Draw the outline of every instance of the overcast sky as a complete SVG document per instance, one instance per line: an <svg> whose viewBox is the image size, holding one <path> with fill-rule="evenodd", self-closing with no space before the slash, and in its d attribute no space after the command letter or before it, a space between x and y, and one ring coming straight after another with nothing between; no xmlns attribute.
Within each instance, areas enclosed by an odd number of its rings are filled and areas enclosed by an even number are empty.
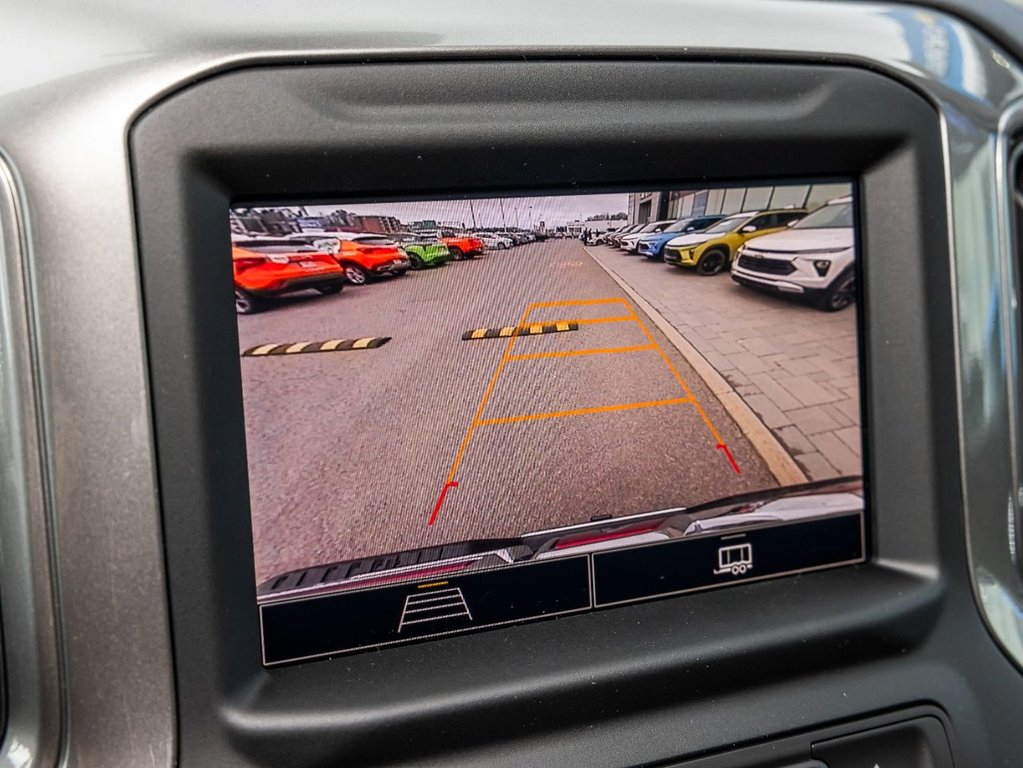
<svg viewBox="0 0 1023 768"><path fill-rule="evenodd" d="M529 197L471 200L471 208L469 200L454 200L367 204L306 205L309 215L324 215L340 208L363 216L372 214L395 216L405 223L427 219L441 221L464 222L467 227L473 227L472 211L475 212L476 228L506 226L535 227L542 220L548 228L563 225L568 221L604 213L628 212L628 193L561 196Z"/></svg>

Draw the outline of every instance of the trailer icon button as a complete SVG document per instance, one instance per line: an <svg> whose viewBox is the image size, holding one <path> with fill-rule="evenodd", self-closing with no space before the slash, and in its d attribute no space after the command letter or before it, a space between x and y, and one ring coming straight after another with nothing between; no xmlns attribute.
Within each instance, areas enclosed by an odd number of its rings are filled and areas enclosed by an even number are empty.
<svg viewBox="0 0 1023 768"><path fill-rule="evenodd" d="M713 572L716 576L730 572L733 575L742 575L753 568L753 555L752 544L745 543L733 545L723 546L718 549L718 566Z"/></svg>

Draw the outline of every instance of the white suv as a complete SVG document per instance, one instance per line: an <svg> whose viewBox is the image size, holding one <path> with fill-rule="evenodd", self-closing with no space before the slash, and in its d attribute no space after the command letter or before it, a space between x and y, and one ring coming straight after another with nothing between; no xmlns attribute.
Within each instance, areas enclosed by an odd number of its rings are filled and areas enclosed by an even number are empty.
<svg viewBox="0 0 1023 768"><path fill-rule="evenodd" d="M491 232L482 232L480 233L474 233L473 236L483 241L485 245L488 249L494 249L503 250L509 248L514 244L511 239L502 235Z"/></svg>
<svg viewBox="0 0 1023 768"><path fill-rule="evenodd" d="M744 286L806 296L822 310L839 311L855 301L855 252L852 197L844 197L833 200L791 225L787 230L751 239L739 249L731 271L732 280Z"/></svg>

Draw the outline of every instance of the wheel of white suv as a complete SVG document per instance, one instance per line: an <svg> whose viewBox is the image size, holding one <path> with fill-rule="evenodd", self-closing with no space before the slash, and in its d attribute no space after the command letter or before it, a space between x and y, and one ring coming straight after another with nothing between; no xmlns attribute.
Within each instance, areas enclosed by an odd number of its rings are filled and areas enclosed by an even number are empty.
<svg viewBox="0 0 1023 768"><path fill-rule="evenodd" d="M855 299L855 276L852 269L847 269L838 275L832 283L825 291L817 303L819 308L825 311L839 311L851 305Z"/></svg>

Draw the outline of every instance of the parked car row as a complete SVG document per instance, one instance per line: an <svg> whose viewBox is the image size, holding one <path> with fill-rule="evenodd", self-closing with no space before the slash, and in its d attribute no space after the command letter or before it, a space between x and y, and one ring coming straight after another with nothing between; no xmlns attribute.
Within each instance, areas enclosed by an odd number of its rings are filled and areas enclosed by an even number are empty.
<svg viewBox="0 0 1023 768"><path fill-rule="evenodd" d="M364 285L370 277L404 274L412 265L408 255L391 239L380 234L339 232L326 234L298 234L287 236L283 241L309 246L333 255L344 272L346 281L354 285ZM250 249L243 241L235 243L236 247Z"/></svg>
<svg viewBox="0 0 1023 768"><path fill-rule="evenodd" d="M484 241L488 248L501 250L533 242L544 241L548 238L545 233L517 230L508 230L504 231L487 231L474 233L474 236Z"/></svg>
<svg viewBox="0 0 1023 768"><path fill-rule="evenodd" d="M710 226L716 223L724 217L720 215L706 215L679 220L661 229L657 228L651 232L645 233L636 237L634 248L630 247L630 251L635 252L654 260L663 260L665 244L682 235L704 231Z"/></svg>
<svg viewBox="0 0 1023 768"><path fill-rule="evenodd" d="M267 299L304 290L315 290L323 294L339 293L345 284L363 285L373 278L404 275L409 269L424 269L440 266L451 260L472 259L489 249L502 249L537 239L538 235L523 232L470 234L447 230L411 232L390 235L350 232L297 233L279 237L234 234L232 242L236 310L240 315L253 313L265 308Z"/></svg>
<svg viewBox="0 0 1023 768"><path fill-rule="evenodd" d="M380 234L333 232L329 233L302 233L281 237L257 237L234 235L232 241L236 311L240 314L251 314L265 308L267 299L299 291L312 289L324 294L339 293L345 284L365 285L371 278L402 275L412 268L420 269L442 264L452 258L452 249L442 242L432 238L410 242L400 246L392 239Z"/></svg>
<svg viewBox="0 0 1023 768"><path fill-rule="evenodd" d="M811 213L801 207L750 211L724 216L704 216L627 226L615 232L605 233L596 241L680 268L693 268L699 275L710 276L729 270L734 281L743 286L784 294L803 296L825 311L837 311L849 306L855 299L855 261L853 204L850 196L831 201Z"/></svg>

